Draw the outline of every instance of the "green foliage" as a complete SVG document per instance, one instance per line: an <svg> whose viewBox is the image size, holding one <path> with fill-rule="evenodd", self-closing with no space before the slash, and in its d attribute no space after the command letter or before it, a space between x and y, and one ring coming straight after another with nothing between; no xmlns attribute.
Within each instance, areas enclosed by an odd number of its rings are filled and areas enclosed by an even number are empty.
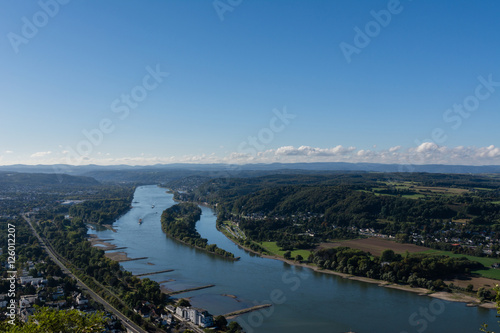
<svg viewBox="0 0 500 333"><path fill-rule="evenodd" d="M243 330L241 326L240 326L238 322L234 321L231 321L227 326L227 332L230 333L236 333L243 332Z"/></svg>
<svg viewBox="0 0 500 333"><path fill-rule="evenodd" d="M217 247L217 244L208 244L207 239L201 237L201 236L196 230L196 222L200 219L201 213L201 209L196 205L192 203L181 203L170 207L162 213L161 220L162 230L169 236L182 242L221 256L229 258L234 258L234 254Z"/></svg>
<svg viewBox="0 0 500 333"><path fill-rule="evenodd" d="M177 306L182 307L188 307L192 305L190 304L189 300L183 298L181 299L177 302Z"/></svg>
<svg viewBox="0 0 500 333"><path fill-rule="evenodd" d="M27 323L19 321L14 325L10 324L6 321L0 323L0 331L12 333L51 333L56 332L67 333L80 333L101 332L104 330L106 321L103 312L96 312L87 314L75 309L71 310L58 310L47 308L38 308L34 314L29 319Z"/></svg>
<svg viewBox="0 0 500 333"><path fill-rule="evenodd" d="M402 258L396 261L382 260L382 257L374 257L363 251L344 247L334 248L319 250L314 253L310 259L321 268L329 269L343 273L383 280L395 283L399 283L410 284L411 286L427 288L433 290L442 290L447 288L441 279L445 277L463 274L470 270L482 267L480 263L470 261L466 258L452 258L445 256L440 256L420 254L415 254ZM395 258L394 254L390 255Z"/></svg>
<svg viewBox="0 0 500 333"><path fill-rule="evenodd" d="M48 220L40 221L38 229L48 240L57 253L65 258L64 262L74 273L95 291L99 293L110 303L122 311L127 312L136 305L138 301L146 301L159 305L165 304L165 296L161 291L158 283L147 278L141 280L129 272L121 270L118 263L105 257L104 251L89 245L85 223L82 219L75 218L69 223L60 216L47 216ZM107 191L111 195L121 194L116 199L124 202L131 199L130 190L116 191ZM116 211L111 219L116 219L120 213Z"/></svg>
<svg viewBox="0 0 500 333"><path fill-rule="evenodd" d="M121 195L126 197L110 198L94 200L89 200L73 206L69 210L69 214L74 217L81 219L86 223L98 223L96 224L112 223L116 218L125 213L130 209L130 203L132 200L132 194L131 189L124 189L125 193L117 193L117 195Z"/></svg>
<svg viewBox="0 0 500 333"><path fill-rule="evenodd" d="M382 252L380 260L383 262L391 262L401 260L401 255L396 255L394 251L391 249L387 249Z"/></svg>
<svg viewBox="0 0 500 333"><path fill-rule="evenodd" d="M256 243L276 242L280 251L310 250L316 247L318 243L339 239L359 238L358 229L373 229L377 232L388 235L396 235L399 242L414 242L414 235L420 236L424 246L471 255L483 255L481 246L453 246L446 239L459 238L463 240L471 240L476 244L482 241L476 235L481 234L496 238L500 232L500 209L494 202L500 201L499 177L447 174L403 173L343 173L334 173L299 175L273 175L261 177L211 179L193 190L178 195L184 200L205 201L211 204L217 203L218 223L228 220L236 223L245 236L237 241L261 253ZM491 270L484 274L493 277L500 278L492 275L499 270ZM441 236L437 243L431 235ZM500 247L490 249L496 254Z"/></svg>
<svg viewBox="0 0 500 333"><path fill-rule="evenodd" d="M225 317L221 315L214 317L214 323L216 327L220 329L225 330L227 326L227 322L228 323Z"/></svg>
<svg viewBox="0 0 500 333"><path fill-rule="evenodd" d="M495 294L495 299L494 299L496 304L497 314L500 315L500 288L498 284L497 284L495 288L493 288L493 290ZM480 329L480 331L487 333L495 333L495 332L487 330L488 326L487 324L483 324ZM500 322L499 323L500 325Z"/></svg>

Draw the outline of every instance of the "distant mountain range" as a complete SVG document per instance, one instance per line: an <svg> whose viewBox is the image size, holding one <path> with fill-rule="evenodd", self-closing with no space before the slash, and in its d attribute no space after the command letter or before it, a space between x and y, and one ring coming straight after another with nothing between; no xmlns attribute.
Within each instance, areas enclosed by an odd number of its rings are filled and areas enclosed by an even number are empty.
<svg viewBox="0 0 500 333"><path fill-rule="evenodd" d="M161 164L146 166L112 165L108 166L90 165L73 166L69 165L20 165L0 166L0 171L5 171L31 173L60 173L76 175L90 175L94 173L119 172L157 172L177 170L197 172L201 172L227 174L236 174L242 171L277 171L281 170L287 173L293 170L298 171L353 171L376 172L415 172L476 174L485 173L500 173L500 165L477 166L459 165L442 165L438 164L420 165L409 165L365 163L325 162L317 162L313 163L283 163L261 164L232 165L226 164Z"/></svg>

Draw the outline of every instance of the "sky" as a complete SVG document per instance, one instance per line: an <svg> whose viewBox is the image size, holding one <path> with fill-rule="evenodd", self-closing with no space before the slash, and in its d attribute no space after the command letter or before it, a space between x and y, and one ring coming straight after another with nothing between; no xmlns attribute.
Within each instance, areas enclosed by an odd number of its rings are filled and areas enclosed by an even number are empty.
<svg viewBox="0 0 500 333"><path fill-rule="evenodd" d="M500 1L468 1L392 0L388 1L252 0L139 0L60 0L16 1L0 0L0 165L23 164L115 164L146 165L172 163L372 162L376 163L500 165L500 19Z"/></svg>

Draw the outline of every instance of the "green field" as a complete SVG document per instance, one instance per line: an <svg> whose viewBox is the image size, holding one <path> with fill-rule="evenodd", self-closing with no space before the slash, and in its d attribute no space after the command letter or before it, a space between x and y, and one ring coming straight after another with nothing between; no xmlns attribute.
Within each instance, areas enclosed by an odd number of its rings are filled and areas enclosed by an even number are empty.
<svg viewBox="0 0 500 333"><path fill-rule="evenodd" d="M426 196L422 194L406 194L401 196L404 198L412 199L416 199L425 198Z"/></svg>
<svg viewBox="0 0 500 333"><path fill-rule="evenodd" d="M262 242L261 246L265 248L266 250L275 255L283 257L283 254L287 251L281 251L277 245L276 242ZM308 250L293 250L295 251L291 251L291 257L294 258L299 254L306 260L309 256L311 252Z"/></svg>
<svg viewBox="0 0 500 333"><path fill-rule="evenodd" d="M466 255L459 254L455 254L449 251L443 251L431 249L420 253L440 255L444 255L457 258L461 257L465 257L472 261L476 261L482 264L486 267L491 267L492 264L500 262L500 259L495 258L481 257ZM477 270L472 272L480 275L484 277L489 278L500 280L500 269L488 268L490 269Z"/></svg>

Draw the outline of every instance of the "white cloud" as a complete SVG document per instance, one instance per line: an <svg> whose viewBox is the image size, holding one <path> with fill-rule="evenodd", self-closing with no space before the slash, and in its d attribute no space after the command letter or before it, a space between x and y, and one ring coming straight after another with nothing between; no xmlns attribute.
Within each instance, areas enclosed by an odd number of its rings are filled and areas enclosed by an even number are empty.
<svg viewBox="0 0 500 333"><path fill-rule="evenodd" d="M5 153L8 154L13 154L14 152L10 150L6 150Z"/></svg>
<svg viewBox="0 0 500 333"><path fill-rule="evenodd" d="M399 146L396 146L389 148L389 152L393 153L396 152L402 148L402 147L398 145Z"/></svg>
<svg viewBox="0 0 500 333"><path fill-rule="evenodd" d="M47 151L45 152L37 152L31 155L32 158L37 158L44 157L53 153L51 151Z"/></svg>
<svg viewBox="0 0 500 333"><path fill-rule="evenodd" d="M353 147L346 148L341 145L331 148L316 148L308 146L301 146L298 148L291 146L287 146L281 147L275 150L276 155L291 156L330 156L345 155L351 152L357 148ZM272 150L267 151L272 153Z"/></svg>
<svg viewBox="0 0 500 333"><path fill-rule="evenodd" d="M359 149L355 147L347 147L340 145L330 147L294 146L284 146L271 149L252 154L237 152L196 154L180 156L150 156L139 153L135 156L125 156L117 157L108 153L94 154L78 160L67 159L67 151L54 152L48 151L35 153L31 155L32 160L24 158L8 159L13 154L4 154L2 163L49 164L67 163L80 165L87 164L110 165L126 164L133 165L146 165L176 163L216 163L239 164L254 163L335 162L347 162L354 163L363 162L414 165L427 164L492 165L500 165L500 147L492 145L483 147L467 146L458 146L454 147L440 146L431 142L425 142L414 147L406 148L398 145L383 149L374 149L371 145L369 149Z"/></svg>
<svg viewBox="0 0 500 333"><path fill-rule="evenodd" d="M418 153L425 153L433 151L439 148L438 145L432 142L425 142L421 144L414 150Z"/></svg>

